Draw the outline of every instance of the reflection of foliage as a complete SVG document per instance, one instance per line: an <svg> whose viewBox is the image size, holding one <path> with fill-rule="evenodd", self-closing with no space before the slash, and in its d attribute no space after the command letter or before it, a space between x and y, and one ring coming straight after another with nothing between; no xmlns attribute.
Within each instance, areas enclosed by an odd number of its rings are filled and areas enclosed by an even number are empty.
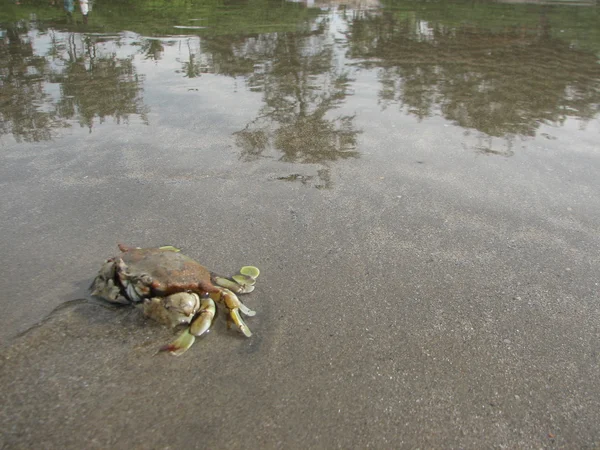
<svg viewBox="0 0 600 450"><path fill-rule="evenodd" d="M68 119L77 118L80 125L88 127L91 131L95 117L99 118L100 122L104 121L106 117L114 117L118 123L127 119L130 114L138 114L146 121L146 109L142 103L140 81L133 65L132 58L118 58L113 54L98 56L95 42L89 38L84 39L81 46L77 47L74 34L69 37L68 59L62 60L66 65L66 70L55 77L53 81L61 83L61 98L57 105L60 116Z"/></svg>
<svg viewBox="0 0 600 450"><path fill-rule="evenodd" d="M256 36L216 36L208 38L203 41L206 53L209 54L212 62L211 67L212 72L224 75L233 76L247 76L254 77L255 67L254 65L272 57L272 51L269 47L273 43L275 34L263 34Z"/></svg>
<svg viewBox="0 0 600 450"><path fill-rule="evenodd" d="M0 38L0 135L11 133L17 141L37 141L51 138L53 128L64 125L53 108L43 109L38 107L50 101L50 97L44 90L44 75L47 61L43 57L34 55L32 44L25 34L26 28L8 27L3 38Z"/></svg>
<svg viewBox="0 0 600 450"><path fill-rule="evenodd" d="M334 66L332 46L326 42L322 27L317 32L272 34L261 36L263 42L254 42L246 47L258 51L262 50L267 58L247 80L250 85L263 92L264 105L261 109L258 118L236 133L237 143L242 149L242 157L248 160L259 158L272 147L281 153L279 160L286 162L297 162L323 165L336 160L359 157L359 153L355 150L358 131L353 128L354 116L329 117L328 113L341 105L348 93L350 80L346 74L337 72ZM318 173L329 179L329 171L324 169ZM260 60L255 53L251 59ZM328 187L330 180L323 180Z"/></svg>
<svg viewBox="0 0 600 450"><path fill-rule="evenodd" d="M236 142L243 149L242 157L247 160L252 160L260 157L270 144L283 153L279 159L284 162L317 163L324 163L341 159L355 158L359 156L359 152L355 151L357 131L353 129L353 116L342 116L330 121L318 116L318 112L307 116L299 116L292 122L286 125L282 125L274 130L271 129L273 124L268 121L261 120L262 126L258 125L258 121L254 121L243 130L236 133L237 138Z"/></svg>
<svg viewBox="0 0 600 450"><path fill-rule="evenodd" d="M182 70L176 71L179 73L184 73L184 76L188 78L193 78L200 77L202 73L212 72L212 65L208 60L208 55L202 53L199 48L194 50L192 47L192 38L188 38L187 41L188 57L187 61L182 62ZM178 59L178 63L182 61Z"/></svg>
<svg viewBox="0 0 600 450"><path fill-rule="evenodd" d="M183 63L183 68L181 72L185 73L184 77L191 78L199 77L203 71L202 68L196 59L196 55L190 52L189 56L189 60Z"/></svg>
<svg viewBox="0 0 600 450"><path fill-rule="evenodd" d="M600 111L600 68L594 55L573 49L560 41L549 38L548 22L541 15L539 27L529 30L510 30L494 33L474 27L450 28L442 25L423 22L410 17L401 20L391 13L357 18L349 25L350 57L362 59L365 66L381 68L380 79L382 86L379 99L384 107L392 103L398 103L410 113L420 118L439 113L465 127L474 128L495 137L510 134L533 135L541 122L562 123L569 116L590 120Z"/></svg>
<svg viewBox="0 0 600 450"><path fill-rule="evenodd" d="M276 130L274 143L277 148L283 150L282 160L292 162L317 163L357 157L359 153L353 150L356 146L356 132L353 128L353 116L338 117L335 121L326 120L322 115L325 111L321 110L304 117L300 116L293 122Z"/></svg>
<svg viewBox="0 0 600 450"><path fill-rule="evenodd" d="M325 168L317 170L317 178L320 183L314 185L315 188L320 189L328 189L332 187L331 172L329 167L325 167ZM285 181L290 182L298 182L305 186L307 186L315 180L315 176L309 175L304 175L295 173L285 176L277 177L277 180Z"/></svg>
<svg viewBox="0 0 600 450"><path fill-rule="evenodd" d="M157 61L161 59L164 51L164 43L160 39L156 38L143 38L140 44L140 48L139 53L145 55L145 59L151 59Z"/></svg>
<svg viewBox="0 0 600 450"><path fill-rule="evenodd" d="M51 139L54 128L67 126L67 119L74 119L91 130L95 116L102 122L110 115L120 122L127 119L130 114L138 114L146 121L146 110L142 102L140 81L137 75L131 58L117 58L115 54L104 55L98 48L102 43L98 40L73 33L65 34L54 32L48 33L50 46L46 57L34 54L33 47L27 36L28 29L24 24L21 28L9 27L0 41L0 134L12 133L16 140L35 141ZM55 99L45 90L54 84L60 84L60 99Z"/></svg>

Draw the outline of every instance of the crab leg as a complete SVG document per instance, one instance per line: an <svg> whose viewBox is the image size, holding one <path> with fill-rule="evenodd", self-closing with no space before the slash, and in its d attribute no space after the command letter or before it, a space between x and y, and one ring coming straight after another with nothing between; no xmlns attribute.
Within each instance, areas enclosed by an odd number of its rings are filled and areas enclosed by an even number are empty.
<svg viewBox="0 0 600 450"><path fill-rule="evenodd" d="M238 294L246 294L243 291L243 286L239 285L234 281L232 281L228 278L217 276L213 276L213 282L218 285L222 287L226 288ZM251 288L254 289L254 286Z"/></svg>
<svg viewBox="0 0 600 450"><path fill-rule="evenodd" d="M213 274L212 280L221 287L224 287L238 294L243 294L253 292L256 279L260 273L259 269L253 266L245 266L240 269L239 274L232 276L231 279Z"/></svg>
<svg viewBox="0 0 600 450"><path fill-rule="evenodd" d="M254 290L254 286L250 286L246 287L241 285L236 282L224 277L218 276L214 276L213 279L214 283L224 288L226 288L237 294L242 294L251 292Z"/></svg>
<svg viewBox="0 0 600 450"><path fill-rule="evenodd" d="M231 309L229 312L231 318L240 331L247 337L251 337L252 335L251 331L250 330L241 317L238 309Z"/></svg>
<svg viewBox="0 0 600 450"><path fill-rule="evenodd" d="M225 305L229 311L230 317L238 328L246 337L250 337L252 334L250 330L241 317L240 312L241 312L247 316L254 316L256 313L243 304L231 290L223 288L218 292L209 294L213 300L226 304Z"/></svg>
<svg viewBox="0 0 600 450"><path fill-rule="evenodd" d="M201 300L199 312L197 316L192 322L190 328L190 332L195 336L200 336L208 331L215 317L216 313L216 306L214 302L210 297L206 297Z"/></svg>
<svg viewBox="0 0 600 450"><path fill-rule="evenodd" d="M229 310L238 310L245 315L251 317L256 315L256 312L250 309L244 304L238 298L233 292L228 289L222 289L221 294L222 300L225 304Z"/></svg>
<svg viewBox="0 0 600 450"><path fill-rule="evenodd" d="M210 297L202 298L199 311L196 317L192 322L190 327L180 334L176 340L162 347L159 351L168 351L175 356L179 356L188 350L192 346L195 341L195 338L200 336L208 331L213 321L216 314L216 307L214 302Z"/></svg>

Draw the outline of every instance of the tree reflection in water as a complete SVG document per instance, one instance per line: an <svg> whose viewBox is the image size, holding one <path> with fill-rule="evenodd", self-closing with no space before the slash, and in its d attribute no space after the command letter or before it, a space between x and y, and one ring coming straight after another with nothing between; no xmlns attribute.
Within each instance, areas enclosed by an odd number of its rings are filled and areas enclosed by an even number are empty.
<svg viewBox="0 0 600 450"><path fill-rule="evenodd" d="M137 75L132 57L118 58L115 51L109 51L105 41L114 42L114 37L105 39L100 36L88 36L79 33L51 30L44 32L48 36L49 46L45 55L35 54L28 32L36 29L23 22L15 26L8 26L0 36L0 102L0 134L12 134L16 141L36 141L52 139L55 129L68 126L74 120L91 131L95 120L102 122L108 117L112 117L119 123L128 119L131 114L139 115L145 123L147 110L143 103L141 78ZM53 84L58 84L61 90L57 99L46 91Z"/></svg>
<svg viewBox="0 0 600 450"><path fill-rule="evenodd" d="M251 36L223 35L188 38L180 44L180 51L187 52L188 56L177 60L183 66L178 72L189 78L198 77L204 72L234 77L244 77L249 90L262 93L263 104L256 118L235 134L236 143L241 149L241 159L248 161L264 158L275 158L283 162L317 165L316 175L291 174L277 179L314 185L319 188L331 187L330 163L341 159L356 158L360 155L356 148L359 131L354 128L354 115L332 115L350 93L351 78L336 65L333 44L328 34L328 20L322 19L305 26L304 31L263 33Z"/></svg>
<svg viewBox="0 0 600 450"><path fill-rule="evenodd" d="M320 166L316 176L320 183L318 187L331 187L331 180L329 163L342 159L357 158L360 152L356 151L358 130L354 127L354 116L346 115L333 116L331 112L342 104L350 91L351 78L336 67L332 45L324 32L325 24L321 24L315 31L302 33L274 33L257 37L246 49L253 49L251 59L261 62L248 79L248 84L263 94L263 105L257 117L244 128L236 133L236 141L242 150L241 155L246 161L273 155L283 162L314 164ZM310 180L308 176L282 177L287 181Z"/></svg>
<svg viewBox="0 0 600 450"><path fill-rule="evenodd" d="M162 39L158 38L146 37L141 40L139 53L143 54L146 60L147 59L158 61L162 59L163 53L165 48L165 44Z"/></svg>
<svg viewBox="0 0 600 450"><path fill-rule="evenodd" d="M467 25L454 27L416 19L414 15L402 17L392 12L379 13L365 13L354 17L349 23L348 39L350 48L349 57L360 60L362 67L377 68L380 84L379 101L383 109L397 103L402 110L421 119L439 114L463 127L477 130L486 136L505 137L510 140L512 136L534 136L541 123L562 125L568 117L575 117L586 123L600 112L600 67L593 53L575 49L567 42L551 37L550 26L544 15L540 14L539 26L531 28L506 28L494 31ZM508 154L513 153L508 145Z"/></svg>
<svg viewBox="0 0 600 450"><path fill-rule="evenodd" d="M342 58L352 63L352 70L374 70L377 75L379 91L377 100L383 109L398 105L400 110L419 119L438 115L470 131L474 149L486 154L512 155L518 139L536 135L542 123L561 125L569 118L577 118L583 126L598 115L600 108L600 67L594 52L579 48L555 30L542 7L527 15L527 23L508 27L495 17L493 5L477 6L477 15L470 26L459 17L461 9L432 7L367 10L304 14L311 9L287 6L275 15L294 18L272 27L263 11L274 12L262 3L240 7L234 17L217 12L207 22L215 24L228 17L218 32L210 26L194 35L141 38L137 50L146 59L161 60L167 48L179 44L178 74L192 79L206 73L245 78L249 90L261 94L262 105L256 117L234 135L243 159L273 158L285 162L317 165L323 186L330 186L329 168L334 161L359 157L354 115L337 114L351 93L352 80ZM0 30L0 134L12 134L15 139L33 141L51 138L54 129L76 122L88 129L112 116L118 123L135 114L146 122L147 109L143 102L142 78L137 73L132 56L120 56L124 46L118 33L109 37L54 30L40 32L49 43L46 53L36 55L28 34L36 28L25 21ZM345 23L345 39L335 40L331 34L343 28ZM189 17L186 8L171 5L180 17ZM138 20L150 30L155 28L145 15ZM290 176L290 181L308 180L308 175ZM565 28L576 29L572 18ZM59 94L53 94L52 83L59 87Z"/></svg>
<svg viewBox="0 0 600 450"><path fill-rule="evenodd" d="M91 133L95 118L101 123L108 117L113 117L117 123L128 120L129 115L139 115L147 124L147 109L143 103L141 82L133 63L133 57L118 58L115 52L106 51L101 38L69 33L66 52L60 52L64 70L52 76L52 81L61 84L61 97L57 105L60 117L77 120L81 126L87 127Z"/></svg>
<svg viewBox="0 0 600 450"><path fill-rule="evenodd" d="M44 91L45 76L47 72L47 62L44 57L34 54L32 43L27 34L27 28L24 23L8 26L4 31L4 36L0 38L0 135L12 134L18 142L24 141L29 142L51 139L53 129L66 126L65 122L60 118L55 108L39 108L39 106L49 103L51 99L50 95Z"/></svg>

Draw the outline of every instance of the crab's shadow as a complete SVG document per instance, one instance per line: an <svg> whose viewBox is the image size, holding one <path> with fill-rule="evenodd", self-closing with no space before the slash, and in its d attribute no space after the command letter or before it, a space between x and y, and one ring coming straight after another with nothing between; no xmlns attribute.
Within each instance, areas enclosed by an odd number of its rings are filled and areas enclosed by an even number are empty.
<svg viewBox="0 0 600 450"><path fill-rule="evenodd" d="M66 345L76 340L81 341L93 339L97 346L102 340L108 345L125 346L132 349L143 350L147 348L150 354L157 354L158 349L178 335L185 327L169 328L145 316L140 310L129 304L112 303L99 297L88 295L83 298L82 294L89 292L89 280L74 283L74 288L71 296L76 298L62 302L39 321L16 335L14 340L35 342L43 339L64 340ZM199 339L214 338L213 334L217 333L226 339L240 341L236 351L241 354L254 353L261 347L262 339L256 334L246 341L235 329L229 329L225 314L222 307L217 309L217 316L209 332Z"/></svg>
<svg viewBox="0 0 600 450"><path fill-rule="evenodd" d="M40 328L48 325L55 321L59 321L74 314L80 315L82 318L86 318L95 323L101 322L108 324L113 322L119 318L125 318L135 313L135 310L127 305L116 305L95 297L79 298L66 301L60 304L39 321L16 334L15 338L21 338ZM101 308L111 312L110 316L102 312Z"/></svg>
<svg viewBox="0 0 600 450"><path fill-rule="evenodd" d="M158 348L173 336L171 330L145 317L141 312L131 305L112 303L98 297L88 295L83 298L82 294L88 292L89 280L74 283L74 288L71 297L77 297L61 303L40 320L14 336L11 340L14 344L23 345L33 345L37 342L64 344L66 348L75 342L82 343L92 338L97 346L101 343L116 340L118 344L128 344L137 349L154 346Z"/></svg>

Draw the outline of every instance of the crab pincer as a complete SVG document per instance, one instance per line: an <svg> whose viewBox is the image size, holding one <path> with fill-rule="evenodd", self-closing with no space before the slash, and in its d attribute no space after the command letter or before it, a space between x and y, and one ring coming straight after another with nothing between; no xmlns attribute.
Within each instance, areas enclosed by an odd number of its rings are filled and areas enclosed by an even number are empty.
<svg viewBox="0 0 600 450"><path fill-rule="evenodd" d="M207 332L212 324L216 315L216 306L213 300L209 297L206 297L201 300L199 310L188 328L174 341L162 347L159 351L167 351L176 356L181 355L191 347L195 341L195 338L200 336Z"/></svg>

